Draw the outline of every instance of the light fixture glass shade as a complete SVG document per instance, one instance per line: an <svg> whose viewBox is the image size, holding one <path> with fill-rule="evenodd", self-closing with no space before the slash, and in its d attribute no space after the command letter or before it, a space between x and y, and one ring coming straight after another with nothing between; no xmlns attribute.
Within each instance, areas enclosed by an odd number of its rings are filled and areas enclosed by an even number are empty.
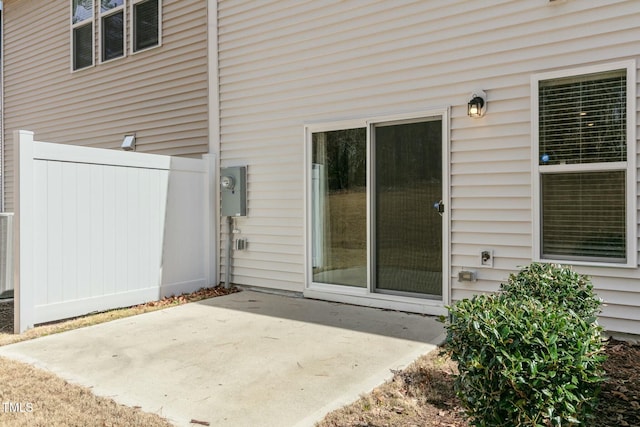
<svg viewBox="0 0 640 427"><path fill-rule="evenodd" d="M471 94L471 99L468 103L468 117L478 118L484 116L486 109L486 94L482 91L478 91Z"/></svg>

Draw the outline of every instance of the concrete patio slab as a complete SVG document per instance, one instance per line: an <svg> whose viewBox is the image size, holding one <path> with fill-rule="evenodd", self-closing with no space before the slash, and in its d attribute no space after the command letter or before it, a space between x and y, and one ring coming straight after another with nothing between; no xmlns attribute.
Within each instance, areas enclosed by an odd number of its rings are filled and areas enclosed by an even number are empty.
<svg viewBox="0 0 640 427"><path fill-rule="evenodd" d="M90 387L97 394L166 417L179 426L189 426L191 419L209 422L213 426L311 426L331 410L353 401L391 376L390 370L403 368L420 355L433 349L443 338L444 328L432 317L249 291L239 293L176 307L15 344L0 348L0 355L27 362L50 371L71 382Z"/></svg>

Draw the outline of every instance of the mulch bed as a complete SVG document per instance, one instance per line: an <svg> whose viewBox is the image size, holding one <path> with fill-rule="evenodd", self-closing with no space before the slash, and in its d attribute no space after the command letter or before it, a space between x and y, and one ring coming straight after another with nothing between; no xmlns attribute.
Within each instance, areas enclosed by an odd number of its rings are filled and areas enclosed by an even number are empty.
<svg viewBox="0 0 640 427"><path fill-rule="evenodd" d="M184 294L177 296L170 296L163 298L160 300L141 304L134 307L166 307L193 302L234 293L239 292L239 288L233 287L227 289L222 286L216 286L218 287L202 288L199 290L188 294Z"/></svg>
<svg viewBox="0 0 640 427"><path fill-rule="evenodd" d="M200 290L187 294L169 296L157 301L147 302L133 307L135 308L159 308L168 307L220 296L231 294L240 291L235 286L227 289L222 286L207 288L201 288ZM13 299L0 300L0 333L13 333L13 325L14 303ZM70 319L57 320L59 321L48 322L45 324L53 324ZM91 313L86 316L90 316L96 313Z"/></svg>
<svg viewBox="0 0 640 427"><path fill-rule="evenodd" d="M626 342L611 339L607 344L606 350L608 357L605 367L608 379L603 385L599 404L595 418L598 426L615 427L640 426L640 344L632 345Z"/></svg>
<svg viewBox="0 0 640 427"><path fill-rule="evenodd" d="M0 333L13 333L13 322L14 308L13 299L2 299L0 302Z"/></svg>
<svg viewBox="0 0 640 427"><path fill-rule="evenodd" d="M393 372L393 378L352 404L330 413L316 426L321 427L355 427L410 426L469 427L462 408L453 388L453 378L457 370L455 363L445 356L438 356L437 350L420 358L405 370ZM603 427L640 427L640 345L611 339L606 344L607 361L605 365L607 380L603 385L598 407L594 415L592 426Z"/></svg>

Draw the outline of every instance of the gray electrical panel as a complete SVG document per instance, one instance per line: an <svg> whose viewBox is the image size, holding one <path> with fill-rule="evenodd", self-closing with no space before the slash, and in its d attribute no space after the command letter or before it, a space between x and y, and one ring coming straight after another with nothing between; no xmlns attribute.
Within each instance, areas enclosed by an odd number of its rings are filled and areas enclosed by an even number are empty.
<svg viewBox="0 0 640 427"><path fill-rule="evenodd" d="M220 186L221 192L221 215L234 217L241 216L246 216L246 166L221 168Z"/></svg>

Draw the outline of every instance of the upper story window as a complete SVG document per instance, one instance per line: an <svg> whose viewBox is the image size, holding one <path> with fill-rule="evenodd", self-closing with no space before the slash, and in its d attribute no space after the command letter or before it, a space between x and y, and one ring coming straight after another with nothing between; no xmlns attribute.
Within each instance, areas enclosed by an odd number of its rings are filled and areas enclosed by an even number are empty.
<svg viewBox="0 0 640 427"><path fill-rule="evenodd" d="M160 0L134 0L133 3L132 21L133 33L132 50L135 52L159 45L160 39Z"/></svg>
<svg viewBox="0 0 640 427"><path fill-rule="evenodd" d="M101 61L106 61L124 56L125 48L125 28L124 5L124 0L101 0L100 15L100 29Z"/></svg>
<svg viewBox="0 0 640 427"><path fill-rule="evenodd" d="M161 0L71 0L72 62L72 70L78 70L93 66L95 62L96 55L93 49L98 46L98 61L105 62L126 56L128 42L131 54L154 47L159 46L161 42ZM132 37L128 41L128 33Z"/></svg>
<svg viewBox="0 0 640 427"><path fill-rule="evenodd" d="M533 77L532 88L535 98L534 153L537 158L534 169L537 173L534 188L536 193L535 232L537 258L542 260L559 261L580 264L619 264L633 266L637 264L635 250L635 132L635 65L626 63L608 67L598 66L567 73L549 73Z"/></svg>
<svg viewBox="0 0 640 427"><path fill-rule="evenodd" d="M93 0L72 0L72 56L73 70L85 68L93 65L93 45L93 33L94 35L93 23L94 9Z"/></svg>

